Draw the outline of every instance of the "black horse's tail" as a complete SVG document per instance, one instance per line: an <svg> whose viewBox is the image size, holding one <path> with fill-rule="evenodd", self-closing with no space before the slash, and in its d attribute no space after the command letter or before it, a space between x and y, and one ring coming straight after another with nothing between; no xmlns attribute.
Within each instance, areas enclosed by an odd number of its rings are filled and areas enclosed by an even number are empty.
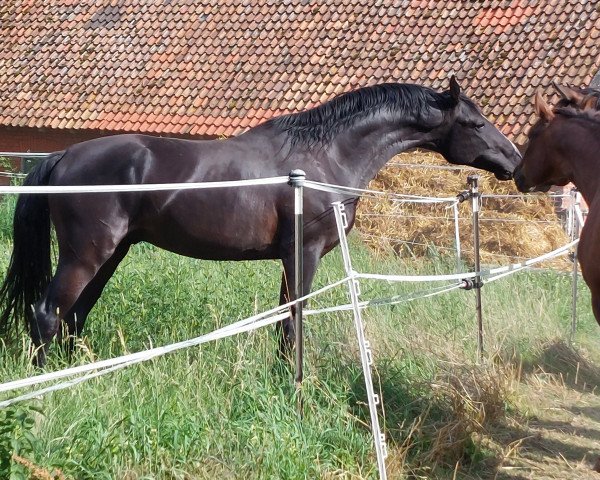
<svg viewBox="0 0 600 480"><path fill-rule="evenodd" d="M9 337L19 332L20 328L18 318L28 318L31 307L41 296L49 283L52 274L50 222L48 199L47 195L39 194L20 194L16 204L13 222L13 249L7 273L0 289L0 335ZM47 185L53 169L66 152L56 152L38 165L25 179L24 185L29 186Z"/></svg>

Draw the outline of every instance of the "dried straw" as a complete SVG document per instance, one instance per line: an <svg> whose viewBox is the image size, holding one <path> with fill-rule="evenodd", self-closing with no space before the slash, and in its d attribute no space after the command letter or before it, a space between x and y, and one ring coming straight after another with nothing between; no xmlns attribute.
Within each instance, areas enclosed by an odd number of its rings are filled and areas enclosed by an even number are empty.
<svg viewBox="0 0 600 480"><path fill-rule="evenodd" d="M538 256L567 243L568 239L561 221L556 212L556 199L543 195L532 195L525 199L506 198L484 198L480 218L481 259L484 264L504 264ZM453 211L445 204L434 205L400 204L391 200L366 198L361 201L356 223L358 230L370 246L377 250L392 250L399 255L421 257L433 253L454 255L454 230ZM473 169L458 168L451 170L428 168L412 168L404 165L450 165L438 155L419 151L398 155L379 173L368 187L372 189L404 194L441 197L453 197L466 188L466 176L475 172L480 175L480 193L485 194L518 194L513 181L501 182L488 173ZM473 253L471 208L469 201L459 205L459 218L461 249L465 260L472 261ZM569 263L564 257L544 265L567 269Z"/></svg>

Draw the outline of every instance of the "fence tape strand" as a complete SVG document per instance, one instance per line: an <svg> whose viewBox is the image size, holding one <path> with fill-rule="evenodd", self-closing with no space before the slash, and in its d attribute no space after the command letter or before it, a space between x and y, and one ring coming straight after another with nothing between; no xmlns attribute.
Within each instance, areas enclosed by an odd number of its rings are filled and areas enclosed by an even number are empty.
<svg viewBox="0 0 600 480"><path fill-rule="evenodd" d="M315 190L339 194L350 194L356 196L371 195L371 196L391 198L395 201L421 203L456 203L457 199L454 197L429 197L404 194L390 193L374 190L363 189L336 185L308 180L306 180L304 184L306 188L310 188Z"/></svg>
<svg viewBox="0 0 600 480"><path fill-rule="evenodd" d="M211 333L191 339L122 356L90 363L83 365L0 384L0 393L30 386L80 374L95 370L108 368L116 365L148 360L180 349L187 348L221 337L225 333L229 336L237 333L244 332L246 327L260 322L267 317L267 324L278 320L272 320L273 315L285 318L289 315L288 309L297 302L306 300L347 282L349 278L344 278L300 298L296 300L267 311L247 318L226 326Z"/></svg>
<svg viewBox="0 0 600 480"><path fill-rule="evenodd" d="M484 279L484 283L491 282L522 270L530 266L555 257L565 254L580 241L577 239L569 243L552 251L532 259L527 260L523 262L487 270L486 272L482 272L482 275L488 276L489 278Z"/></svg>
<svg viewBox="0 0 600 480"><path fill-rule="evenodd" d="M0 194L62 194L85 193L108 193L131 192L163 191L178 190L190 190L224 188L250 186L259 186L279 184L286 184L289 180L289 176L280 176L259 179L237 180L227 181L151 184L111 185L72 185L50 186L0 186Z"/></svg>

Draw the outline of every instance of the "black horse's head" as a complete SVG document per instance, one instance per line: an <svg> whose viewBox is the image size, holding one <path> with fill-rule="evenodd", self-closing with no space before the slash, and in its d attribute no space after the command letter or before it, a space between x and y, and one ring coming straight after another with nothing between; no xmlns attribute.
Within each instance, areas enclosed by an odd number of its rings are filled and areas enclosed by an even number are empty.
<svg viewBox="0 0 600 480"><path fill-rule="evenodd" d="M490 122L484 117L475 103L463 94L454 76L450 79L450 86L448 91L442 94L446 104L444 119L440 127L445 134L435 141L436 150L444 156L450 163L466 165L492 172L498 179L505 180L511 179L514 170L521 160L521 156L515 145L507 138Z"/></svg>

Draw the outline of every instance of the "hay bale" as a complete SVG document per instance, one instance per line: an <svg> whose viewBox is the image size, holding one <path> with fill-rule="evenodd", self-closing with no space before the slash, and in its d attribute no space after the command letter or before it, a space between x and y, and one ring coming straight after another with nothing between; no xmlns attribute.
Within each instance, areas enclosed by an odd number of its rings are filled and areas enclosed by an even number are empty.
<svg viewBox="0 0 600 480"><path fill-rule="evenodd" d="M535 257L561 246L569 241L562 224L555 211L554 199L544 195L531 195L524 199L506 198L484 198L480 218L481 259L484 264L502 264ZM400 255L418 257L434 253L454 255L454 231L453 210L446 205L418 205L385 199L364 198L359 209L356 224L358 230L368 245L377 250L391 250ZM418 151L399 155L391 160L369 185L371 189L403 194L439 197L455 197L457 193L467 188L466 183L467 174L476 173L481 176L480 189L481 194L519 194L513 182L500 182L492 175L478 170L460 167L450 170L433 168L449 165L440 155ZM473 242L471 207L468 201L459 205L460 240L464 259L472 262ZM567 269L569 263L564 256L543 265ZM422 165L429 167L413 168Z"/></svg>

